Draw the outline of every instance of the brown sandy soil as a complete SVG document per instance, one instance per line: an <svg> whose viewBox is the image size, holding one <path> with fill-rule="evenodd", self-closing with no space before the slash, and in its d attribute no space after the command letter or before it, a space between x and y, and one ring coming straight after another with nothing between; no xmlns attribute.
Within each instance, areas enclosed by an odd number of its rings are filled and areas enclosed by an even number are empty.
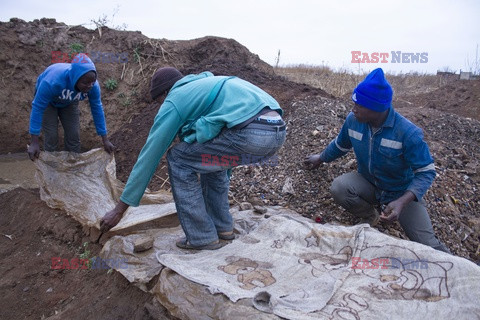
<svg viewBox="0 0 480 320"><path fill-rule="evenodd" d="M476 80L463 80L455 79L454 81L450 80L446 85L427 93L423 93L414 95L408 93L404 94L396 101L397 105L407 109L426 108L454 114L464 117L475 119L480 121L480 111L479 107L480 103L480 81Z"/></svg>
<svg viewBox="0 0 480 320"><path fill-rule="evenodd" d="M85 250L83 243L88 243L86 250L90 251L89 257L96 256L101 249L100 245L90 242L82 230L82 226L63 212L48 207L39 197L37 188L30 190L19 188L0 195L2 210L0 221L0 272L0 293L2 297L0 304L0 319L158 319L170 319L153 300L151 295L133 286L119 272L109 272L105 269L82 270L80 266L74 269L52 270L52 258L57 257L70 261L81 258Z"/></svg>
<svg viewBox="0 0 480 320"><path fill-rule="evenodd" d="M279 204L291 208L308 217L321 213L325 222L352 224L356 221L333 203L328 190L333 177L356 168L352 155L312 171L305 171L301 163L306 155L320 152L335 136L349 110L348 101L307 85L295 83L275 74L273 69L234 40L210 37L186 41L152 40L137 32L118 31L104 28L100 39L99 33L79 26L67 26L49 19L28 23L20 20L0 23L0 46L5 49L0 57L0 134L2 138L0 153L23 152L29 140L27 128L35 79L42 70L50 64L52 50L69 52L72 44L81 43L87 51L128 52L128 63L97 63L109 132L116 147L117 177L125 181L145 140L159 106L150 100L148 93L150 77L156 68L167 65L175 66L185 74L208 70L218 75L236 75L250 81L266 90L282 103L288 125L287 142L279 154L279 166L243 167L234 169L231 186L232 203L245 201L272 205ZM0 318L11 319L67 318L118 319L161 319L166 317L160 306L153 305L149 295L132 286L118 273L107 274L106 270L51 270L51 258L56 256L69 259L80 256L82 244L89 241L80 226L62 212L48 208L40 199L37 190L16 189L0 195L0 277ZM426 196L431 217L438 235L455 254L474 261L480 259L480 211L478 158L480 147L480 106L478 82L454 81L444 88L426 94L402 95L395 105L399 111L423 128L440 174ZM95 136L92 119L87 104L82 104L82 139L84 150L100 146L100 140ZM150 189L169 188L165 167L162 162L150 184ZM398 237L405 238L399 226L380 224L379 230ZM110 78L118 80L118 87L112 91L105 89L103 81ZM99 244L89 243L91 255L99 254ZM290 180L294 191L286 192L282 187Z"/></svg>

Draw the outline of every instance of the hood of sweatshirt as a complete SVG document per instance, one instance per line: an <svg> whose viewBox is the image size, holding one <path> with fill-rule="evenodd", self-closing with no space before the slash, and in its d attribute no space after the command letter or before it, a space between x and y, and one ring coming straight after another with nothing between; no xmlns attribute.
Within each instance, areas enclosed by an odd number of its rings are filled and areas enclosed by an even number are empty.
<svg viewBox="0 0 480 320"><path fill-rule="evenodd" d="M68 78L69 76L70 83L74 88L77 82L82 76L91 71L97 73L95 66L91 60L87 55L83 53L79 53L72 59L69 73Z"/></svg>

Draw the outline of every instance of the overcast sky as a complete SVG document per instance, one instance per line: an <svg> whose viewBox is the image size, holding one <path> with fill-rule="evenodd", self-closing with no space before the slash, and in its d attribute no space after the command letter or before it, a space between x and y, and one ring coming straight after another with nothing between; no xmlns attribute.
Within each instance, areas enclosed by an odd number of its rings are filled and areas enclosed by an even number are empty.
<svg viewBox="0 0 480 320"><path fill-rule="evenodd" d="M347 0L343 1L305 0L152 0L74 1L2 0L0 4L0 21L8 21L13 16L28 21L44 17L52 18L70 25L82 24L86 27L93 28L91 20L107 15L113 25L127 25L127 30L138 31L151 38L164 38L170 40L186 40L211 35L235 39L266 62L274 66L280 49L279 61L280 65L296 64L327 65L335 69L360 70L367 72L377 67L383 67L385 71L404 72L414 71L434 73L447 68L453 71L480 68L480 18L480 0L407 0L385 1L377 0ZM367 58L372 60L377 52L380 62L383 58L384 63L367 63ZM416 54L423 63L413 63L411 54ZM357 51L356 55L352 56L352 51Z"/></svg>

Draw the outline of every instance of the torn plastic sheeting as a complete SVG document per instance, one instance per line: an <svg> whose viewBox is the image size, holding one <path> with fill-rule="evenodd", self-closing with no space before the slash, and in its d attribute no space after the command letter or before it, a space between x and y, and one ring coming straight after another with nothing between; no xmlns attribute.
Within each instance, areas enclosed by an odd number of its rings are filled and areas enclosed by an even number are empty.
<svg viewBox="0 0 480 320"><path fill-rule="evenodd" d="M279 316L290 319L371 318L389 318L393 309L406 318L423 320L426 316L440 318L447 314L453 318L471 318L480 313L477 298L480 294L480 268L468 260L443 253L417 243L392 238L364 225L348 227L315 224L290 210L276 208L278 214L266 219L250 211L233 211L236 229L242 236L219 250L190 254L175 247L175 239L184 234L179 227L139 231L125 237L114 237L107 242L101 255L108 259L124 259L130 263L126 269L115 268L131 281L147 290L155 276L160 272L159 280L151 292L174 314L186 319L206 318L269 319ZM98 227L99 220L114 204L121 191L121 183L115 179L115 166L113 157L98 149L83 154L57 153L41 153L40 159L36 162L42 199L55 208L61 208L85 225ZM172 206L172 202L164 204L143 206L137 217L134 207L128 210L124 219L129 225L150 221L164 208L159 216L166 216ZM133 254L133 240L142 234L154 237L154 249ZM382 269L378 262L383 260L388 262ZM180 290L174 284L184 284Z"/></svg>
<svg viewBox="0 0 480 320"><path fill-rule="evenodd" d="M180 319L188 319L195 320L200 319L265 320L280 319L278 316L260 311L253 307L251 299L244 299L240 300L235 303L231 301L223 294L213 294L209 293L206 287L202 285L188 280L172 270L168 268L164 268L161 273L157 283L152 292L158 301L174 316Z"/></svg>
<svg viewBox="0 0 480 320"><path fill-rule="evenodd" d="M102 149L95 149L84 153L56 152L42 152L35 164L37 168L36 176L40 189L40 196L50 207L64 210L75 219L85 226L99 228L99 223L104 214L114 207L125 185L116 178L115 163L114 156L107 153ZM112 230L115 231L160 218L176 212L171 194L164 191L157 192L146 192L139 207L130 207L126 212L121 222Z"/></svg>
<svg viewBox="0 0 480 320"><path fill-rule="evenodd" d="M480 313L477 299L480 294L480 268L468 260L441 252L420 244L387 236L366 225L348 227L314 224L304 218L279 215L265 220L249 234L214 252L202 252L190 255L163 254L158 256L160 262L168 268L162 271L160 281L165 281L164 273L170 268L184 278L204 286L206 296L222 293L233 302L251 298L256 309L288 319L373 318L390 318L392 310L397 310L405 318L422 320L426 317L442 318L446 314L461 318L472 318ZM166 283L159 283L154 290L162 304L189 306L190 293L173 291ZM182 307L181 313L188 319L196 319L196 310L189 311ZM204 307L216 310L221 302L207 298L211 305ZM195 292L203 292L197 288Z"/></svg>
<svg viewBox="0 0 480 320"><path fill-rule="evenodd" d="M175 246L175 242L179 237L184 236L183 231L180 226L172 228L154 229L141 231L125 236L114 236L107 241L101 251L100 256L107 261L116 261L115 266L110 266L123 275L127 280L146 292L148 292L147 284L157 275L159 274L163 267L158 261L156 257L157 252L163 253L176 252L178 255L184 253ZM144 237L150 237L154 239L153 248L140 253L134 252L134 240ZM118 267L120 261L122 261L122 267Z"/></svg>
<svg viewBox="0 0 480 320"><path fill-rule="evenodd" d="M165 253L188 254L196 253L195 251L179 249L175 244L179 238L184 237L184 233L180 226L141 230L125 236L114 236L107 241L101 251L100 256L105 259L112 261L122 261L123 268L112 267L119 272L126 278L144 291L149 291L147 285L160 271L163 267L158 261L156 257ZM256 228L261 221L265 220L264 215L253 214L253 211L239 211L237 206L231 209L231 211L234 221L234 229L237 234L244 235ZM153 248L144 252L136 253L133 250L133 244L136 239L150 237L154 239ZM286 210L279 207L270 207L266 209L268 215L275 215Z"/></svg>

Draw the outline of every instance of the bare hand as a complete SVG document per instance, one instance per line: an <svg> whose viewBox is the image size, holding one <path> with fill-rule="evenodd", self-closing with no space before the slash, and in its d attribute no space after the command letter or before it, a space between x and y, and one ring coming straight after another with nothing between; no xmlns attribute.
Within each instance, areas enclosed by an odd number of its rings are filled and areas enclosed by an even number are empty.
<svg viewBox="0 0 480 320"><path fill-rule="evenodd" d="M30 160L34 161L34 160L39 158L40 150L40 148L38 144L34 145L35 144L28 145L27 152L29 156Z"/></svg>
<svg viewBox="0 0 480 320"><path fill-rule="evenodd" d="M381 220L386 221L392 222L398 220L398 218L400 214L403 209L403 205L401 201L396 200L391 202L382 210L380 217Z"/></svg>
<svg viewBox="0 0 480 320"><path fill-rule="evenodd" d="M108 136L102 136L102 140L104 145L104 150L110 154L115 151L116 148L110 141L107 137Z"/></svg>
<svg viewBox="0 0 480 320"><path fill-rule="evenodd" d="M310 155L305 158L304 160L304 164L307 168L308 170L312 170L318 168L323 161L320 159L320 155L318 154L313 154L315 155Z"/></svg>
<svg viewBox="0 0 480 320"><path fill-rule="evenodd" d="M106 141L108 142L104 143L104 150L110 154L115 151L116 147L109 141Z"/></svg>
<svg viewBox="0 0 480 320"><path fill-rule="evenodd" d="M115 208L114 209L106 213L100 222L100 230L102 233L108 231L119 223L123 216L123 213L127 210L129 206L121 201L115 206Z"/></svg>
<svg viewBox="0 0 480 320"><path fill-rule="evenodd" d="M35 135L32 135L31 137L31 141L30 145L27 146L27 152L29 156L29 158L33 161L39 158L40 150L39 141L39 137Z"/></svg>
<svg viewBox="0 0 480 320"><path fill-rule="evenodd" d="M416 198L415 194L411 190L407 190L401 197L391 202L383 209L381 214L380 219L384 221L396 221L399 217L404 208L411 202L415 200Z"/></svg>

